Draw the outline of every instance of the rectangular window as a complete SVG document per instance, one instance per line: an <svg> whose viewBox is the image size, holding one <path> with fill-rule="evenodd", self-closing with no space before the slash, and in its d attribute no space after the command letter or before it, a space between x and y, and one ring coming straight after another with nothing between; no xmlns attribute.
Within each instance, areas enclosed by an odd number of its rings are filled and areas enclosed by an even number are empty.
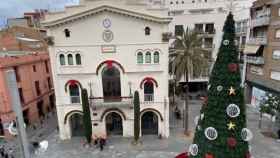
<svg viewBox="0 0 280 158"><path fill-rule="evenodd" d="M35 81L35 86L36 92L38 96L42 94L41 93L39 81Z"/></svg>
<svg viewBox="0 0 280 158"><path fill-rule="evenodd" d="M246 43L246 36L242 36L241 41L241 45L245 45Z"/></svg>
<svg viewBox="0 0 280 158"><path fill-rule="evenodd" d="M14 68L16 79L17 82L20 82L20 77L19 73L18 68L16 65Z"/></svg>
<svg viewBox="0 0 280 158"><path fill-rule="evenodd" d="M184 31L184 29L183 25L175 25L175 35L178 36L182 36Z"/></svg>
<svg viewBox="0 0 280 158"><path fill-rule="evenodd" d="M204 48L213 48L213 38L205 38L204 42L205 40L204 44Z"/></svg>
<svg viewBox="0 0 280 158"><path fill-rule="evenodd" d="M241 31L241 22L237 22L236 25L236 33L240 33Z"/></svg>
<svg viewBox="0 0 280 158"><path fill-rule="evenodd" d="M278 8L278 16L280 16L280 8Z"/></svg>
<svg viewBox="0 0 280 158"><path fill-rule="evenodd" d="M53 88L52 87L52 85L50 77L48 77L47 80L49 89Z"/></svg>
<svg viewBox="0 0 280 158"><path fill-rule="evenodd" d="M279 81L280 81L280 72L276 71L271 71L271 79L273 79Z"/></svg>
<svg viewBox="0 0 280 158"><path fill-rule="evenodd" d="M36 72L36 65L31 66L33 67L33 72Z"/></svg>
<svg viewBox="0 0 280 158"><path fill-rule="evenodd" d="M25 102L22 88L18 88L19 95L21 103L24 103Z"/></svg>
<svg viewBox="0 0 280 158"><path fill-rule="evenodd" d="M195 24L195 26L194 30L199 33L203 33L203 24Z"/></svg>
<svg viewBox="0 0 280 158"><path fill-rule="evenodd" d="M205 28L205 32L210 34L214 34L215 32L214 23L208 23L210 24L206 24Z"/></svg>
<svg viewBox="0 0 280 158"><path fill-rule="evenodd" d="M280 60L280 50L275 50L274 49L272 58L276 60Z"/></svg>
<svg viewBox="0 0 280 158"><path fill-rule="evenodd" d="M49 73L48 61L43 62L45 63L45 68L47 73Z"/></svg>
<svg viewBox="0 0 280 158"><path fill-rule="evenodd" d="M276 29L275 37L278 38L280 38L280 29Z"/></svg>

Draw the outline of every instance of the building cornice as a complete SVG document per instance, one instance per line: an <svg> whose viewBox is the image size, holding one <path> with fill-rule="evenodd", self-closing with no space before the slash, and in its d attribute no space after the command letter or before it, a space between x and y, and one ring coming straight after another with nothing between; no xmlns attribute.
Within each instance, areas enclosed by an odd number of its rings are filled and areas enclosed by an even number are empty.
<svg viewBox="0 0 280 158"><path fill-rule="evenodd" d="M97 14L104 12L109 12L121 15L149 21L159 23L167 23L167 24L171 22L172 18L172 17L165 16L167 17L162 17L146 14L148 13L142 13L138 12L115 7L107 5L102 5L102 6L95 8L90 9L82 12L67 16L68 17L63 17L52 20L42 22L42 25L47 28L49 28L62 25L69 23L71 23L78 20L84 19Z"/></svg>

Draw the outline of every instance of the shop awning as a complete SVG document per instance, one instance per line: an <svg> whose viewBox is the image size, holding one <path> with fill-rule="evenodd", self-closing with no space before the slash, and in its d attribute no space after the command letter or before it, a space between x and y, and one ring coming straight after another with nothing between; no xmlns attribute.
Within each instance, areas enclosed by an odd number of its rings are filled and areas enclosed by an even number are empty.
<svg viewBox="0 0 280 158"><path fill-rule="evenodd" d="M261 46L262 45L251 45L247 44L245 47L244 52L244 54L256 54L258 50Z"/></svg>

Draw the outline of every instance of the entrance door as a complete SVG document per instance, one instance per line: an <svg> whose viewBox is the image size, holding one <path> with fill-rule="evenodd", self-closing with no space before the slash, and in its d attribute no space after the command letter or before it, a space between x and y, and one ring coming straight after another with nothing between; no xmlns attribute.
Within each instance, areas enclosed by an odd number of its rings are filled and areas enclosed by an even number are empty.
<svg viewBox="0 0 280 158"><path fill-rule="evenodd" d="M115 112L113 112L109 114L106 117L106 127L107 135L123 135L123 131L122 120L121 116L117 113Z"/></svg>
<svg viewBox="0 0 280 158"><path fill-rule="evenodd" d="M142 116L141 121L141 125L142 135L158 135L158 116L153 112L145 112Z"/></svg>
<svg viewBox="0 0 280 158"><path fill-rule="evenodd" d="M77 137L84 136L84 132L83 119L81 114L76 114L78 113L74 114L70 117L70 125L71 129L72 137Z"/></svg>
<svg viewBox="0 0 280 158"><path fill-rule="evenodd" d="M44 117L43 103L43 101L39 101L37 104L37 108L39 116L40 117Z"/></svg>
<svg viewBox="0 0 280 158"><path fill-rule="evenodd" d="M28 118L29 114L29 109L27 109L23 111L23 115L24 123L27 125L29 125L29 116Z"/></svg>
<svg viewBox="0 0 280 158"><path fill-rule="evenodd" d="M120 73L118 69L114 67L105 67L102 73L102 77L103 91L104 99L105 101L120 100L121 94L120 76Z"/></svg>

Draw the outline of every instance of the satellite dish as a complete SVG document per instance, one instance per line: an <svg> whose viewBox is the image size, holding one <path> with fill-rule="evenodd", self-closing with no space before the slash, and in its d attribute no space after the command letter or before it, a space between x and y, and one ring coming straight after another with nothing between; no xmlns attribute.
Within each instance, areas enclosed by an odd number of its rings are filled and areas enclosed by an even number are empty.
<svg viewBox="0 0 280 158"><path fill-rule="evenodd" d="M14 136L16 136L18 134L16 126L16 122L14 121L13 121L9 124L8 129L9 133Z"/></svg>
<svg viewBox="0 0 280 158"><path fill-rule="evenodd" d="M18 135L17 126L15 121L12 121L8 126L8 130L10 134L14 136ZM26 128L26 124L24 122L24 128Z"/></svg>

